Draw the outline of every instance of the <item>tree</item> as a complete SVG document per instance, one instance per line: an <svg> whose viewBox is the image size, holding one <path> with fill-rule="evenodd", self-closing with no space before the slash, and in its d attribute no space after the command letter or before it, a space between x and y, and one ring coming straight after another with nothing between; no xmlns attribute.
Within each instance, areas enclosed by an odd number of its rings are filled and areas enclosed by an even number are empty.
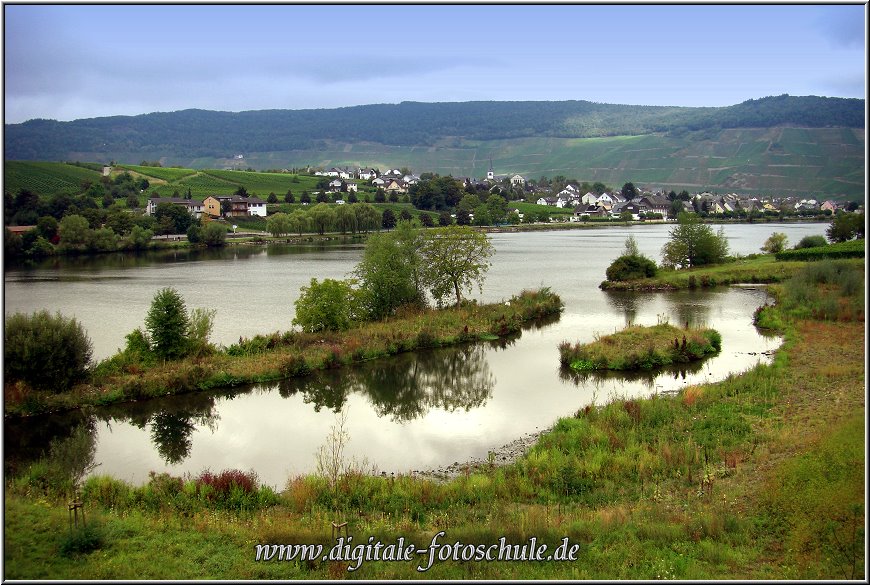
<svg viewBox="0 0 870 585"><path fill-rule="evenodd" d="M327 278L320 284L316 278L312 278L308 287L301 287L300 296L294 303L296 315L293 320L293 324L300 325L305 332L312 333L322 331L341 331L349 328L354 319L352 307L356 306L356 293L348 281L341 281Z"/></svg>
<svg viewBox="0 0 870 585"><path fill-rule="evenodd" d="M764 252L774 254L782 251L786 248L788 237L783 233L773 232L769 238L765 242L761 249Z"/></svg>
<svg viewBox="0 0 870 585"><path fill-rule="evenodd" d="M321 203L314 206L308 213L314 228L318 234L323 235L327 230L331 229L335 221L335 211L326 204Z"/></svg>
<svg viewBox="0 0 870 585"><path fill-rule="evenodd" d="M508 210L508 203L502 195L493 194L486 200L486 206L490 221L495 225L500 224L505 222Z"/></svg>
<svg viewBox="0 0 870 585"><path fill-rule="evenodd" d="M378 230L381 226L382 216L370 203L363 203L354 206L354 211L357 216L357 225L359 230L365 232L372 230Z"/></svg>
<svg viewBox="0 0 870 585"><path fill-rule="evenodd" d="M203 228L202 237L202 241L209 247L221 247L225 245L226 241L226 235L227 231L223 224L215 222L210 222Z"/></svg>
<svg viewBox="0 0 870 585"><path fill-rule="evenodd" d="M288 214L279 212L271 215L267 219L267 231L275 237L282 237L292 232L292 223Z"/></svg>
<svg viewBox="0 0 870 585"><path fill-rule="evenodd" d="M157 222L165 229L171 229L167 233L184 234L194 220L186 206L171 204L173 203L159 203L154 215Z"/></svg>
<svg viewBox="0 0 870 585"><path fill-rule="evenodd" d="M134 225L132 228L128 237L129 245L131 247L135 250L139 250L147 248L154 234L151 230L142 227L138 225Z"/></svg>
<svg viewBox="0 0 870 585"><path fill-rule="evenodd" d="M173 288L164 288L155 295L145 321L146 329L149 335L154 353L164 359L175 359L185 356L188 350L187 337L189 322L188 315L184 301L178 292Z"/></svg>
<svg viewBox="0 0 870 585"><path fill-rule="evenodd" d="M864 213L848 213L840 212L835 215L832 222L826 231L826 235L832 243L843 242L856 238L860 239L864 238Z"/></svg>
<svg viewBox="0 0 870 585"><path fill-rule="evenodd" d="M60 244L64 249L78 250L83 249L87 244L90 238L90 229L88 221L83 216L77 215L68 215L63 217L59 224L58 231L60 239Z"/></svg>
<svg viewBox="0 0 870 585"><path fill-rule="evenodd" d="M234 193L235 196L238 196L244 198L248 198L249 194L247 190L244 186L239 186L235 192Z"/></svg>
<svg viewBox="0 0 870 585"><path fill-rule="evenodd" d="M394 212L390 209L385 209L382 215L382 222L381 224L384 229L393 229L396 225L396 218Z"/></svg>
<svg viewBox="0 0 870 585"><path fill-rule="evenodd" d="M453 219L448 211L443 211L439 214L438 221L439 226L444 227L451 225L453 221Z"/></svg>
<svg viewBox="0 0 870 585"><path fill-rule="evenodd" d="M327 203L329 199L328 196L325 191L321 191L317 193L316 197L316 201L319 203Z"/></svg>
<svg viewBox="0 0 870 585"><path fill-rule="evenodd" d="M393 203L397 203L399 201L399 197L397 192L395 191L391 191L388 197L389 202Z"/></svg>
<svg viewBox="0 0 870 585"><path fill-rule="evenodd" d="M621 193L622 197L629 201L638 197L639 193L636 187L631 182L627 182L622 186Z"/></svg>
<svg viewBox="0 0 870 585"><path fill-rule="evenodd" d="M301 236L303 232L311 228L311 219L308 213L301 209L296 209L289 215L289 226L292 231L296 232Z"/></svg>
<svg viewBox="0 0 870 585"><path fill-rule="evenodd" d="M441 305L446 297L455 294L457 306L462 300L461 291L471 288L475 283L482 290L485 274L491 265L489 259L495 251L486 234L464 226L449 226L425 231L421 250L424 264L424 281L433 297Z"/></svg>
<svg viewBox="0 0 870 585"><path fill-rule="evenodd" d="M310 204L311 202L311 198L308 192L304 190L300 198L300 203L305 204Z"/></svg>
<svg viewBox="0 0 870 585"><path fill-rule="evenodd" d="M698 215L687 213L680 213L678 217L678 225L673 228L670 233L670 240L662 247L663 264L683 268L720 263L728 256L728 244L722 227L717 234L708 226L702 223Z"/></svg>
<svg viewBox="0 0 870 585"><path fill-rule="evenodd" d="M267 199L267 203L274 204L278 202L278 200L277 196L274 192L270 192L270 193Z"/></svg>
<svg viewBox="0 0 870 585"><path fill-rule="evenodd" d="M52 315L46 310L29 315L17 313L5 319L4 342L4 374L7 382L20 380L37 389L59 392L86 378L92 355L92 343L82 327L74 318L67 318L58 313Z"/></svg>
<svg viewBox="0 0 870 585"><path fill-rule="evenodd" d="M358 228L357 216L353 207L349 205L340 205L335 211L335 224L341 233L348 233L346 232L356 233Z"/></svg>
<svg viewBox="0 0 870 585"><path fill-rule="evenodd" d="M393 314L395 310L404 305L425 305L425 299L422 274L422 258L420 252L423 236L421 230L417 229L411 222L401 221L393 231L371 235L367 241L363 256L353 273L360 283L359 289L361 301L368 319L377 320Z"/></svg>
<svg viewBox="0 0 870 585"><path fill-rule="evenodd" d="M295 198L293 194L291 189L288 189L284 197L284 201L289 204L293 204L295 202Z"/></svg>
<svg viewBox="0 0 870 585"><path fill-rule="evenodd" d="M384 188L379 187L376 191L374 199L375 203L385 203L386 201L385 193L383 189Z"/></svg>
<svg viewBox="0 0 870 585"><path fill-rule="evenodd" d="M607 186L600 182L595 182L592 186L592 191L597 194L600 195L606 192L607 190Z"/></svg>
<svg viewBox="0 0 870 585"><path fill-rule="evenodd" d="M423 227L434 227L434 221L432 217L429 213L421 213L419 217L420 222Z"/></svg>
<svg viewBox="0 0 870 585"><path fill-rule="evenodd" d="M464 209L458 209L456 213L456 224L462 226L466 226L470 225L471 221L470 214L468 210Z"/></svg>

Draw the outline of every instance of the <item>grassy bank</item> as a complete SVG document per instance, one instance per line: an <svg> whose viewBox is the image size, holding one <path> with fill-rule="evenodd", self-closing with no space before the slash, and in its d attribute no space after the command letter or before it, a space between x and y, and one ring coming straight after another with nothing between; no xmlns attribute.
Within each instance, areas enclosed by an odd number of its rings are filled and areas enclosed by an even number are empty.
<svg viewBox="0 0 870 585"><path fill-rule="evenodd" d="M721 335L711 328L693 329L681 329L665 323L649 327L636 325L628 327L611 335L603 336L590 343L572 345L566 341L559 345L560 363L565 366L577 371L600 370L644 370L697 360L719 352L721 348Z"/></svg>
<svg viewBox="0 0 870 585"><path fill-rule="evenodd" d="M490 340L516 333L525 325L562 311L562 301L547 288L536 291L526 291L504 302L489 304L466 303L460 307L407 313L383 321L366 323L344 332L305 333L296 331L279 332L242 339L224 350L207 355L149 365L123 351L97 365L90 382L73 387L70 391L58 394L23 390L15 385L6 389L5 414L9 417L72 409L90 405L103 405L194 391L273 381L306 374L314 370L334 368L409 351L481 340Z"/></svg>
<svg viewBox="0 0 870 585"><path fill-rule="evenodd" d="M864 322L852 307L863 302L863 287L852 288L853 264L803 277L803 284L772 287L779 303L758 316L782 329L786 341L770 365L761 365L717 383L689 387L679 394L590 405L563 419L514 465L484 469L442 484L403 476L392 478L370 477L350 468L339 474L291 478L277 497L242 498L256 488L237 486L235 504L201 495L196 480L156 476L139 488L111 478L90 478L83 489L89 518L100 538L91 540L92 552L63 556L69 549L65 500L48 486L37 485L25 475L6 484L5 568L7 578L159 579L163 578L292 579L541 579L865 579ZM358 571L347 572L353 561L254 561L255 544L323 543L330 550L333 522L345 522L355 542L405 540L425 548L439 530L447 532L441 542L492 545L502 536L518 545L533 537L553 549L566 538L577 547L574 561L497 562L438 561L425 573L417 569L427 558L416 554L411 562L364 562ZM811 306L833 296L839 303L833 312L796 313L797 297L806 286L819 292Z"/></svg>
<svg viewBox="0 0 870 585"><path fill-rule="evenodd" d="M646 291L693 289L735 284L761 284L782 282L795 275L806 265L806 261L779 261L772 255L759 255L737 259L728 263L679 270L660 267L655 277L624 281L603 281L600 285L601 290L623 290ZM854 267L863 267L864 261L861 257L849 260Z"/></svg>

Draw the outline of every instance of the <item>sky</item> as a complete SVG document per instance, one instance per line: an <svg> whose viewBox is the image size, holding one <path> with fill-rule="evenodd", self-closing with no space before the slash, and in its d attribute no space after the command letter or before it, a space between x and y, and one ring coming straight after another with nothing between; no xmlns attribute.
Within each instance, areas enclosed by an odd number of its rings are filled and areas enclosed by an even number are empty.
<svg viewBox="0 0 870 585"><path fill-rule="evenodd" d="M4 5L4 123L19 123L35 117L62 120L173 111L194 108L225 111L326 108L407 101L444 102L483 100L576 100L639 105L724 106L772 95L810 95L866 98L866 5L158 5Z"/></svg>

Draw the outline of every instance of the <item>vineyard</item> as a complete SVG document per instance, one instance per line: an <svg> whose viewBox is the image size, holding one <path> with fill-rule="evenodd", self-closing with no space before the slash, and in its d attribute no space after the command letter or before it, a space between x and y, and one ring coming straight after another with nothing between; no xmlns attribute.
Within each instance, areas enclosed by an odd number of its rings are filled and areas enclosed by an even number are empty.
<svg viewBox="0 0 870 585"><path fill-rule="evenodd" d="M40 195L52 195L56 193L77 193L82 190L81 185L83 180L97 181L101 177L99 172L78 166L64 163L17 161L6 161L4 165L4 192L17 193L23 188Z"/></svg>
<svg viewBox="0 0 870 585"><path fill-rule="evenodd" d="M132 171L145 176L154 178L168 182L176 181L196 173L194 169L156 167L132 165L119 165L120 168Z"/></svg>

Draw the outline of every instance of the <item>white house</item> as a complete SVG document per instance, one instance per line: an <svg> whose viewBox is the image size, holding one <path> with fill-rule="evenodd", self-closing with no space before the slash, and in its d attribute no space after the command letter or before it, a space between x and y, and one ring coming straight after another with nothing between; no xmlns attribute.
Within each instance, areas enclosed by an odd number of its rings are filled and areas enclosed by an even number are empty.
<svg viewBox="0 0 870 585"><path fill-rule="evenodd" d="M332 189L336 190L340 189L342 185L342 181L338 179L335 179L329 183L329 187Z"/></svg>
<svg viewBox="0 0 870 585"><path fill-rule="evenodd" d="M248 197L246 201L248 214L263 217L267 217L266 202L258 198L254 197Z"/></svg>
<svg viewBox="0 0 870 585"><path fill-rule="evenodd" d="M380 187L382 187L387 183L384 179L380 177L376 177L371 181L372 185Z"/></svg>
<svg viewBox="0 0 870 585"><path fill-rule="evenodd" d="M514 174L510 179L511 184L514 186L521 186L519 187L525 186L526 182L525 178L518 174Z"/></svg>
<svg viewBox="0 0 870 585"><path fill-rule="evenodd" d="M595 193L589 192L581 197L581 202L587 206L592 205L596 205L598 201L598 197Z"/></svg>
<svg viewBox="0 0 870 585"><path fill-rule="evenodd" d="M346 184L347 191L350 192L358 192L358 187L357 183L354 182L350 182Z"/></svg>
<svg viewBox="0 0 870 585"><path fill-rule="evenodd" d="M359 179L368 181L377 177L377 173L374 169L368 168L370 169L360 169L358 176Z"/></svg>
<svg viewBox="0 0 870 585"><path fill-rule="evenodd" d="M204 206L203 201L193 200L187 200L182 198L170 197L160 198L162 197L153 197L148 199L145 211L147 215L154 215L158 205L165 203L175 205L179 205L187 208L188 212L195 217L200 217L204 210Z"/></svg>

